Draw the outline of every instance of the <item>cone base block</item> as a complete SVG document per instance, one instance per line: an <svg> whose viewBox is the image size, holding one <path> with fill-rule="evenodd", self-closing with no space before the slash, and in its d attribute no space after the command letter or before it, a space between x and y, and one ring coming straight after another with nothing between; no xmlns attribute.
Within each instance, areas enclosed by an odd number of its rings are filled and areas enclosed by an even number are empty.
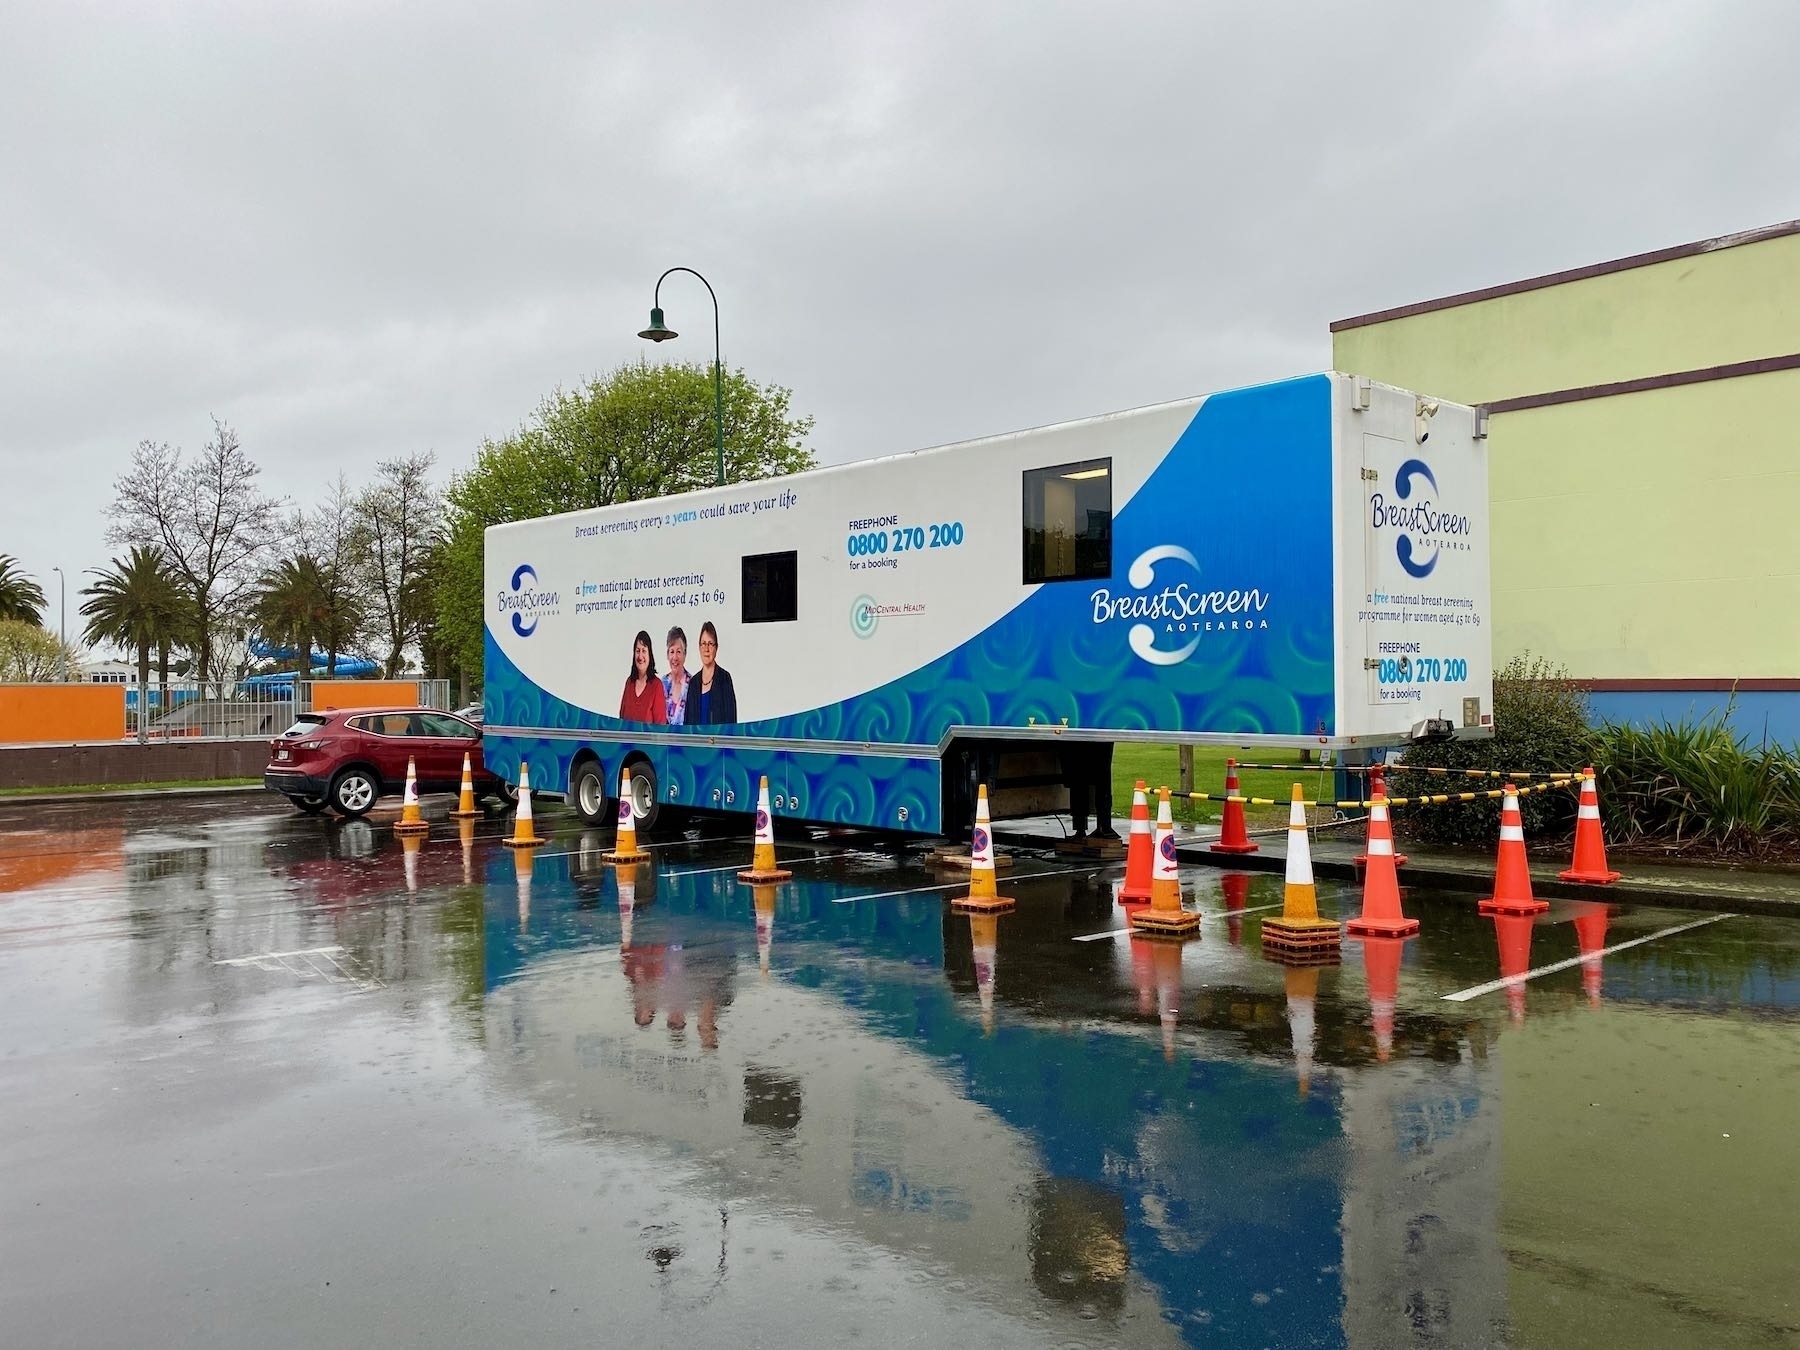
<svg viewBox="0 0 1800 1350"><path fill-rule="evenodd" d="M1172 910L1151 908L1133 912L1127 917L1133 932L1152 937L1185 938L1198 936L1201 925L1201 916L1196 912L1179 909Z"/></svg>
<svg viewBox="0 0 1800 1350"><path fill-rule="evenodd" d="M430 827L429 823L422 821L409 822L405 821L398 821L391 827L395 835L402 836L423 836L428 834Z"/></svg>
<svg viewBox="0 0 1800 1350"><path fill-rule="evenodd" d="M1357 918L1347 921L1344 927L1348 934L1359 937L1406 938L1417 935L1421 930L1420 920L1404 918L1396 919L1377 919Z"/></svg>
<svg viewBox="0 0 1800 1350"><path fill-rule="evenodd" d="M478 809L473 809L466 811L460 809L449 812L449 818L458 820L467 819L480 819L484 813Z"/></svg>
<svg viewBox="0 0 1800 1350"><path fill-rule="evenodd" d="M642 850L630 850L628 851L608 851L601 854L602 860L608 865L617 865L637 863L648 861L651 855L647 852Z"/></svg>
<svg viewBox="0 0 1800 1350"><path fill-rule="evenodd" d="M1483 915L1500 915L1531 916L1547 912L1551 908L1547 901L1533 898L1527 899L1505 899L1494 897L1479 902L1478 912Z"/></svg>
<svg viewBox="0 0 1800 1350"><path fill-rule="evenodd" d="M1015 908L1016 902L1010 897L994 895L986 896L966 895L953 899L952 906L953 911L968 913L995 914L1010 912Z"/></svg>
<svg viewBox="0 0 1800 1350"><path fill-rule="evenodd" d="M515 837L508 837L501 842L507 847L518 849L531 849L543 846L549 840L538 837L531 837L523 839Z"/></svg>
<svg viewBox="0 0 1800 1350"><path fill-rule="evenodd" d="M1054 850L1057 856L1087 858L1114 862L1127 856L1126 844L1116 837L1108 838L1089 836L1081 838L1066 838L1056 844Z"/></svg>
<svg viewBox="0 0 1800 1350"><path fill-rule="evenodd" d="M1264 920L1261 926L1261 941L1265 954L1272 950L1286 954L1309 954L1326 951L1336 953L1341 949L1342 929L1337 922L1325 919L1302 920L1277 919Z"/></svg>
<svg viewBox="0 0 1800 1350"><path fill-rule="evenodd" d="M974 861L970 851L942 848L927 856L926 862L928 866L968 872L973 870ZM1007 870L1014 866L1012 855L996 852L991 865L997 870Z"/></svg>
<svg viewBox="0 0 1800 1350"><path fill-rule="evenodd" d="M1263 960L1287 968L1298 969L1342 966L1342 954L1340 945L1296 949L1287 949L1277 946L1265 946L1261 956Z"/></svg>
<svg viewBox="0 0 1800 1350"><path fill-rule="evenodd" d="M1210 845L1211 852L1229 855L1241 855L1255 853L1260 851L1260 846L1254 842L1234 843L1215 842Z"/></svg>
<svg viewBox="0 0 1800 1350"><path fill-rule="evenodd" d="M780 869L760 869L752 868L738 871L737 877L740 881L756 884L770 884L791 879L793 874L790 870Z"/></svg>
<svg viewBox="0 0 1800 1350"><path fill-rule="evenodd" d="M1367 866L1368 855L1364 853L1355 855L1350 859L1354 867L1360 870ZM1403 867L1409 860L1407 855L1396 853L1392 855L1395 868Z"/></svg>
<svg viewBox="0 0 1800 1350"><path fill-rule="evenodd" d="M1571 869L1558 874L1558 880L1578 884L1609 885L1621 879L1621 873L1615 871L1597 872L1584 872Z"/></svg>

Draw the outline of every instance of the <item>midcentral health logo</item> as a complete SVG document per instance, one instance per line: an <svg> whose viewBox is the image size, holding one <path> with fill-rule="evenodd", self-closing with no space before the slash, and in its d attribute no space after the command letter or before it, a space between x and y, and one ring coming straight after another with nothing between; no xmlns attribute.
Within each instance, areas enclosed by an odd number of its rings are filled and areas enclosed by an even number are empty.
<svg viewBox="0 0 1800 1350"><path fill-rule="evenodd" d="M537 585L538 577L530 564L521 564L513 572L510 581L510 591L504 590L498 593L497 601L500 612L510 613L512 630L520 637L529 637L535 632L540 617L559 613L560 595L554 591L538 590Z"/></svg>
<svg viewBox="0 0 1800 1350"><path fill-rule="evenodd" d="M878 619L873 598L865 595L859 597L853 602L850 613L850 626L852 631L858 638L865 639L872 637L878 626Z"/></svg>

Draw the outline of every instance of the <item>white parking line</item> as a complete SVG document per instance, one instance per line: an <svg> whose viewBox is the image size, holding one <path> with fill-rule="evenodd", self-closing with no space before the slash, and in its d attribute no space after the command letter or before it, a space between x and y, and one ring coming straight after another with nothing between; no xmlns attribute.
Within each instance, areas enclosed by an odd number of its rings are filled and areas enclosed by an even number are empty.
<svg viewBox="0 0 1800 1350"><path fill-rule="evenodd" d="M707 875L730 871L747 871L751 864L747 862L738 862L716 867L669 872L661 874L660 880L672 880L687 877ZM779 859L779 865L790 867L803 863L862 856L859 852L843 852L786 856Z"/></svg>
<svg viewBox="0 0 1800 1350"><path fill-rule="evenodd" d="M335 945L308 949L264 953L257 955L214 961L214 965L235 966L293 957L307 957L317 955L333 955L344 952L345 948L340 945Z"/></svg>
<svg viewBox="0 0 1800 1350"><path fill-rule="evenodd" d="M1516 974L1442 996L1444 1001L1466 1001L1516 985L1544 975L1579 966L1585 958L1579 955ZM1737 916L1730 914L1717 914L1603 948L1587 957L1601 957Z"/></svg>
<svg viewBox="0 0 1800 1350"><path fill-rule="evenodd" d="M1270 910L1284 908L1285 902L1261 906L1221 911L1192 911L1201 913L1203 918L1223 918L1228 920L1233 917L1259 913ZM1121 929L1092 934L1075 936L1072 940L1078 942L1091 942L1134 933L1134 929L1127 927Z"/></svg>

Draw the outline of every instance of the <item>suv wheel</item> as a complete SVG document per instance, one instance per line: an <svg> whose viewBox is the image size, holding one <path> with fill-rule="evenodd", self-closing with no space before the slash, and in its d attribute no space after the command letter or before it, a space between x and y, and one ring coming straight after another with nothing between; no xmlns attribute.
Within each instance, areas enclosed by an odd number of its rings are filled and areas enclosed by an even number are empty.
<svg viewBox="0 0 1800 1350"><path fill-rule="evenodd" d="M380 783L372 771L359 767L352 767L339 772L333 780L329 791L330 803L343 816L353 819L362 817L373 807L380 795Z"/></svg>
<svg viewBox="0 0 1800 1350"><path fill-rule="evenodd" d="M583 763L576 771L571 786L572 803L583 822L590 826L602 826L616 818L609 806L604 778L599 762L589 760Z"/></svg>

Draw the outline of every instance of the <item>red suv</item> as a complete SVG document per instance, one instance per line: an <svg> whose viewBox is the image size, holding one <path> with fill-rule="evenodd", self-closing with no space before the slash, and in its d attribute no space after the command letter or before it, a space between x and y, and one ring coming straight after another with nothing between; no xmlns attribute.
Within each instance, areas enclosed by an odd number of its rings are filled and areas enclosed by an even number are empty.
<svg viewBox="0 0 1800 1350"><path fill-rule="evenodd" d="M409 759L415 764L420 792L458 792L464 755L472 764L476 794L511 801L516 795L511 786L485 769L482 760L482 733L477 727L451 714L427 708L392 708L303 713L289 729L271 741L271 758L265 770L265 787L286 796L298 809L313 815L329 806L351 819L366 814L383 794L403 791Z"/></svg>

